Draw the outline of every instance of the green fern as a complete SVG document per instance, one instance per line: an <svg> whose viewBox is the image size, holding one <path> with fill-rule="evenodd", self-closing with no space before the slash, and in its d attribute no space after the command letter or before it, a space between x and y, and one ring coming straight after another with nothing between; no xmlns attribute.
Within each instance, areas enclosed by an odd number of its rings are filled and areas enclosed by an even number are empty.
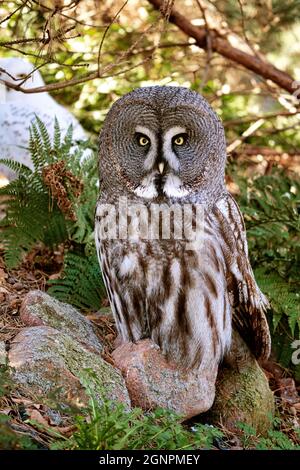
<svg viewBox="0 0 300 470"><path fill-rule="evenodd" d="M101 278L101 274L97 257L95 252L89 255L69 252L67 252L64 261L64 269L60 279L48 281L49 288L48 293L54 296L60 300L71 304L81 310L93 309L97 311L100 307L101 298L105 297L105 289Z"/></svg>
<svg viewBox="0 0 300 470"><path fill-rule="evenodd" d="M59 209L55 201L52 201L48 189L43 180L42 169L53 162L53 158L50 140L47 130L43 123L37 118L36 123L33 123L30 132L29 147L34 167L33 171L24 165L5 159L0 161L16 172L18 177L8 185L0 189L0 194L5 205L6 215L0 224L1 228L0 239L3 245L5 260L9 268L16 267L22 260L25 254L33 248L37 242L44 242L49 246L54 246L66 240L68 236L67 225L64 215ZM60 157L58 153L57 160Z"/></svg>
<svg viewBox="0 0 300 470"><path fill-rule="evenodd" d="M298 178L288 174L282 170L275 169L271 174L250 179L244 176L243 167L233 164L228 168L234 181L239 184L240 194L237 198L246 222L249 251L256 278L263 292L267 295L271 302L271 308L269 315L272 328L272 340L273 348L280 363L285 367L289 367L300 380L300 368L291 363L292 350L291 345L294 339L298 339L300 330L300 280L299 276L300 268L300 183Z"/></svg>
<svg viewBox="0 0 300 470"><path fill-rule="evenodd" d="M25 254L29 252L39 241L45 242L47 239L47 245L54 246L64 241L67 236L66 224L63 215L56 205L50 206L48 192L43 186L40 175L32 172L25 178L19 178L6 187L0 190L0 195L10 197L5 199L6 215L0 224L1 229L0 238L4 248L4 252L5 260L9 268L16 267L22 260Z"/></svg>
<svg viewBox="0 0 300 470"><path fill-rule="evenodd" d="M283 278L274 270L271 271L267 268L262 267L255 270L255 276L261 288L266 294L271 301L273 312L273 327L275 331L279 324L279 323L283 316L285 315L292 334L294 337L297 327L300 332L300 296L299 291L294 285Z"/></svg>
<svg viewBox="0 0 300 470"><path fill-rule="evenodd" d="M53 141L52 143L48 132L42 121L37 117L30 130L29 148L34 170L13 161L4 159L0 161L17 173L17 178L5 187L0 189L0 194L5 205L6 216L0 223L0 240L4 248L5 261L9 268L17 267L34 246L41 242L52 249L62 242L65 246L65 257L62 278L52 283L49 292L57 297L83 309L99 309L104 290L95 251L93 231L95 203L98 195L97 182L97 168L96 159L93 153L82 158L86 148L85 144L73 146L72 135L72 127L70 127L63 140L57 119L55 120ZM45 178L45 171L61 167L67 176L58 181L67 191L68 203L72 210L72 218L64 209L63 203ZM84 189L76 195L71 186L74 181ZM51 178L56 178L55 171L52 171Z"/></svg>
<svg viewBox="0 0 300 470"><path fill-rule="evenodd" d="M287 311L288 317L291 312L290 305L294 306L295 294L299 292L300 284L299 274L300 266L300 183L297 177L289 176L281 170L275 170L272 174L255 178L252 181L241 175L242 169L233 167L232 176L240 188L240 194L237 198L245 219L251 262L256 272L263 289L273 295L276 303L280 304L283 309ZM286 291L290 293L290 302L282 294ZM290 322L293 330L297 322L297 318ZM274 285L278 285L278 289L274 289Z"/></svg>

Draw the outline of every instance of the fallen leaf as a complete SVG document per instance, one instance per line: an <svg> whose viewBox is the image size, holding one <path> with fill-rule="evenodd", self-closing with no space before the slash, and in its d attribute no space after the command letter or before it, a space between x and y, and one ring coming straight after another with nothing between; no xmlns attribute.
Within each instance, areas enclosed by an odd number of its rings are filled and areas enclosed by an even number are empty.
<svg viewBox="0 0 300 470"><path fill-rule="evenodd" d="M0 286L0 293L3 293L6 294L11 292L5 287L3 286Z"/></svg>
<svg viewBox="0 0 300 470"><path fill-rule="evenodd" d="M47 428L49 425L48 421L44 418L38 410L34 409L35 410L27 409L26 407L26 412L30 420L34 421L43 426Z"/></svg>
<svg viewBox="0 0 300 470"><path fill-rule="evenodd" d="M285 401L291 404L294 404L299 402L299 396L297 391L296 388L294 380L291 378L282 378L278 380L277 379L277 384L279 391L280 397Z"/></svg>
<svg viewBox="0 0 300 470"><path fill-rule="evenodd" d="M263 371L268 381L270 381L270 379L274 379L274 377L273 373L263 368Z"/></svg>
<svg viewBox="0 0 300 470"><path fill-rule="evenodd" d="M27 406L33 405L33 404L32 400L27 399L23 398L19 398L11 397L11 399L14 403L18 404L22 404L26 407Z"/></svg>
<svg viewBox="0 0 300 470"><path fill-rule="evenodd" d="M49 276L49 280L56 280L60 278L61 276L61 272L56 273L52 274Z"/></svg>
<svg viewBox="0 0 300 470"><path fill-rule="evenodd" d="M283 376L284 372L284 370L280 365L275 362L271 360L264 362L263 365L264 370L267 371L273 375L273 376L276 380L280 380Z"/></svg>
<svg viewBox="0 0 300 470"><path fill-rule="evenodd" d="M21 303L21 299L15 297L11 299L9 303L9 308L14 309L18 307Z"/></svg>
<svg viewBox="0 0 300 470"><path fill-rule="evenodd" d="M2 283L6 280L4 279L7 279L8 275L5 271L4 269L0 268L0 283Z"/></svg>
<svg viewBox="0 0 300 470"><path fill-rule="evenodd" d="M70 426L60 427L53 427L53 430L55 430L64 435L69 436L76 430L76 426L72 425L68 425Z"/></svg>

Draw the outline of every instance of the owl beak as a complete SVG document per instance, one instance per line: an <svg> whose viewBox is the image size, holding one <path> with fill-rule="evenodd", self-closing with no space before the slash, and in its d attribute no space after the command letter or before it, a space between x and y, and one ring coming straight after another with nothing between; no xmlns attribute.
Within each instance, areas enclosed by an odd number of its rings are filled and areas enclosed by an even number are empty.
<svg viewBox="0 0 300 470"><path fill-rule="evenodd" d="M163 173L165 164L162 162L161 161L158 165L158 169L160 174L161 174Z"/></svg>

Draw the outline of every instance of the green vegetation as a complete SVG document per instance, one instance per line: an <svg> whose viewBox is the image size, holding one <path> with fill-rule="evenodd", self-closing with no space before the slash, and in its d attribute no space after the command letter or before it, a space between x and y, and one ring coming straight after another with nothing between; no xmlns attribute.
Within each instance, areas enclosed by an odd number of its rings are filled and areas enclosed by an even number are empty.
<svg viewBox="0 0 300 470"><path fill-rule="evenodd" d="M300 450L300 445L295 444L285 433L280 430L281 420L278 418L274 418L271 429L269 429L266 437L257 436L254 429L250 426L242 423L238 423L238 426L242 432L241 437L241 441L245 449L268 450ZM295 433L300 437L299 429Z"/></svg>
<svg viewBox="0 0 300 470"><path fill-rule="evenodd" d="M56 121L53 142L51 142L47 130L42 122L38 119L31 129L29 146L34 166L33 171L24 166L10 160L0 160L17 173L18 177L0 190L6 213L4 218L0 223L0 240L3 244L7 266L11 268L18 266L24 257L39 242L51 248L63 244L66 252L61 280L49 281L50 287L49 292L58 298L82 309L91 308L98 309L104 290L94 244L93 233L95 200L98 198L96 157L90 150L87 156L84 145L74 147L72 141L72 129L71 127L62 141L59 127Z"/></svg>
<svg viewBox="0 0 300 470"><path fill-rule="evenodd" d="M47 440L50 449L81 450L118 450L151 449L178 450L209 449L216 448L225 449L231 447L230 435L226 435L226 431L213 426L202 424L190 425L181 423L180 416L168 410L160 409L146 413L137 407L128 412L122 404L108 400L98 380L97 394L101 393L102 405L95 397L95 390L90 385L91 370L86 370L81 380L89 399L88 405L78 411L64 409L64 415L68 414L75 426L75 430L71 437L67 437L51 426L46 426L34 420L25 419L25 423L31 430L31 438L13 429L13 409L9 416L0 415L0 449L40 449L40 443L34 439L40 431L44 438L48 436ZM248 449L267 450L300 450L300 446L295 444L294 440L281 430L282 421L278 418L274 418L267 435L262 437L256 434L252 427L239 422L240 431L238 435L242 447ZM0 367L0 400L11 391L12 384L10 383L9 372L7 368ZM97 377L93 374L93 381L97 381ZM294 430L295 434L300 436L299 431Z"/></svg>
<svg viewBox="0 0 300 470"><path fill-rule="evenodd" d="M89 383L91 371L87 371L86 376L81 380L90 399L87 408L74 418L77 429L70 439L66 439L59 443L55 443L51 448L80 449L98 450L147 449L187 450L212 447L214 439L222 437L223 433L219 429L205 425L198 424L193 428L193 432L179 422L181 417L170 411L161 409L146 413L138 408L133 408L130 412L126 411L123 404L113 402L107 399L99 381L98 393L102 393L103 404L100 406ZM97 381L97 377L93 375L93 380Z"/></svg>
<svg viewBox="0 0 300 470"><path fill-rule="evenodd" d="M299 276L300 268L300 184L299 179L296 175L292 176L282 170L274 169L269 175L259 176L250 180L243 175L244 168L233 163L229 169L230 175L239 186L240 194L237 198L245 219L251 261L258 284L271 301L270 324L273 337L273 346L280 362L284 367L292 369L299 381L300 377L300 370L290 362L291 358L291 343L294 339L299 338L300 326L300 280Z"/></svg>

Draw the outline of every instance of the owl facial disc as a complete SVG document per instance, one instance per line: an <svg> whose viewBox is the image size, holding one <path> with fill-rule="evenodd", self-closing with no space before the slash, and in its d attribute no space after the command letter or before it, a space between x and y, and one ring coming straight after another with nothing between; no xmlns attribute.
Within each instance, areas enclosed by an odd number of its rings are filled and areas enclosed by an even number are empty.
<svg viewBox="0 0 300 470"><path fill-rule="evenodd" d="M100 170L103 180L102 190L109 189L111 185L120 191L126 187L127 192L140 198L147 199L171 200L178 199L187 202L196 198L204 202L217 199L225 190L224 182L226 154L226 145L223 127L218 117L204 98L196 92L180 87L163 87L155 86L136 89L118 100L112 107L107 116L100 137ZM107 165L103 165L103 156L109 156Z"/></svg>
<svg viewBox="0 0 300 470"><path fill-rule="evenodd" d="M136 136L139 146L144 147L147 151L146 157L144 163L145 170L149 172L142 180L140 184L134 190L135 194L142 198L153 199L160 195L164 195L170 197L182 197L188 194L187 190L182 188L183 184L177 174L179 169L179 161L174 149L185 144L187 135L186 128L179 126L174 126L164 131L160 129L155 133L147 127L138 125L136 128Z"/></svg>

